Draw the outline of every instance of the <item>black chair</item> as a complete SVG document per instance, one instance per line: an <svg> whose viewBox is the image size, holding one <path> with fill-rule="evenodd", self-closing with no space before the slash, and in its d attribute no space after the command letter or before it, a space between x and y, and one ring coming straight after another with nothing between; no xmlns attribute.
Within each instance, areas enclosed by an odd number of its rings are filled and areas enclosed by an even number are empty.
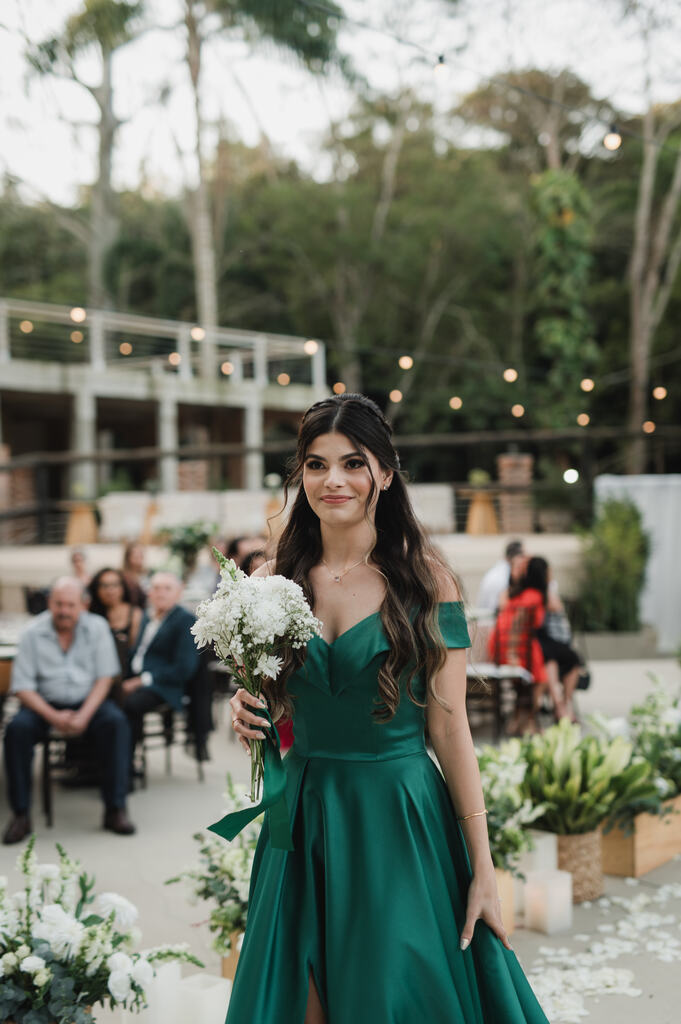
<svg viewBox="0 0 681 1024"><path fill-rule="evenodd" d="M213 686L211 668L213 655L205 648L201 653L197 671L186 687L182 710L178 712L166 702L144 715L142 739L137 745L133 758L133 780L139 780L142 789L147 787L147 752L153 749L165 749L165 774L170 775L172 771L171 754L173 745L182 745L187 752L191 752L196 762L199 781L204 781L203 762L209 760L208 735L213 730L212 707L212 692Z"/></svg>
<svg viewBox="0 0 681 1024"><path fill-rule="evenodd" d="M41 784L42 807L47 827L53 827L53 782L59 781L66 785L81 786L94 786L99 784L100 774L96 759L95 751L90 741L81 737L67 737L50 729L49 735L42 741L42 761Z"/></svg>

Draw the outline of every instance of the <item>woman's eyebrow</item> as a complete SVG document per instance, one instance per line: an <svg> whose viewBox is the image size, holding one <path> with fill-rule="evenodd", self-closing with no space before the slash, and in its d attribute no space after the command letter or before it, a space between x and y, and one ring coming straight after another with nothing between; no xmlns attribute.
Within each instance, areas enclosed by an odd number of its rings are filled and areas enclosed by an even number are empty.
<svg viewBox="0 0 681 1024"><path fill-rule="evenodd" d="M358 457L363 458L362 454L358 451L354 451L347 454L340 456L340 460L345 460L354 457ZM309 453L306 455L306 459L315 459L319 461L328 461L324 456L318 455L314 453Z"/></svg>

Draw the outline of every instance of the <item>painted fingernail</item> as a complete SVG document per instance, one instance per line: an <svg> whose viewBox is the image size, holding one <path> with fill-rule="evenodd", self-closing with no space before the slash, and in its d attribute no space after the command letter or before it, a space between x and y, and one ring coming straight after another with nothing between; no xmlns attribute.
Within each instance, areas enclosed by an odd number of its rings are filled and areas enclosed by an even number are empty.
<svg viewBox="0 0 681 1024"><path fill-rule="evenodd" d="M271 726L270 722L264 719L259 719L259 724L263 727L271 728Z"/></svg>
<svg viewBox="0 0 681 1024"><path fill-rule="evenodd" d="M460 947L462 951L465 951L468 947L470 943L470 940L466 938L462 938L460 943Z"/></svg>
<svg viewBox="0 0 681 1024"><path fill-rule="evenodd" d="M266 708L267 706L266 702L262 700L259 700L258 702L260 707Z"/></svg>
<svg viewBox="0 0 681 1024"><path fill-rule="evenodd" d="M257 738L263 739L265 738L265 734L262 732L257 732L256 734Z"/></svg>

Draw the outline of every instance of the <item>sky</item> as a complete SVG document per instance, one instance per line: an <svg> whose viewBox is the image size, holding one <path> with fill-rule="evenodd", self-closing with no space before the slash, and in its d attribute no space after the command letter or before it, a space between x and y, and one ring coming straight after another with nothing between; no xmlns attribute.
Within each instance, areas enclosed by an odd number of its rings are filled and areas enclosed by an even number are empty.
<svg viewBox="0 0 681 1024"><path fill-rule="evenodd" d="M644 104L643 48L639 33L616 17L622 0L463 0L458 7L442 0L338 0L346 13L388 33L346 23L341 31L340 45L377 91L393 92L408 84L443 112L491 75L502 75L512 67L571 68L590 84L594 92L627 112L639 112ZM95 103L85 90L73 83L28 77L24 55L26 36L35 42L59 31L66 17L80 7L80 0L4 0L0 7L0 171L21 179L23 196L69 204L77 201L79 189L94 178L96 162ZM148 0L147 32L119 53L114 64L117 115L123 120L116 151L114 177L117 188L137 187L143 176L151 190L174 194L194 179L192 110L180 28L181 0ZM250 144L257 143L261 125L278 152L293 157L318 178L329 172L319 148L330 120L342 119L352 108L353 96L337 76L312 76L270 50L253 51L243 43L221 41L207 49L203 97L206 119L213 125L226 120L232 134ZM667 33L656 40L651 88L656 101L681 97L681 72ZM78 68L83 78L96 82L96 60L84 58ZM163 84L170 87L170 99L164 108L155 101ZM447 74L432 73L439 53L446 55ZM209 155L218 129L208 129L205 149Z"/></svg>

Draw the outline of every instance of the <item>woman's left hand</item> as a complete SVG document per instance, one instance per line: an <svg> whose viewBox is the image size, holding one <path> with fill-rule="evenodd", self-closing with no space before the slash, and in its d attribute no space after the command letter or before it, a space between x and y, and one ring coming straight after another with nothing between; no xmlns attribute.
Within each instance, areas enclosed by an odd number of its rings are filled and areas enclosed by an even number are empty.
<svg viewBox="0 0 681 1024"><path fill-rule="evenodd" d="M496 879L493 868L474 874L468 893L466 921L461 936L461 949L466 950L472 940L476 922L479 918L484 921L508 950L512 949L501 916L501 902L498 897Z"/></svg>

